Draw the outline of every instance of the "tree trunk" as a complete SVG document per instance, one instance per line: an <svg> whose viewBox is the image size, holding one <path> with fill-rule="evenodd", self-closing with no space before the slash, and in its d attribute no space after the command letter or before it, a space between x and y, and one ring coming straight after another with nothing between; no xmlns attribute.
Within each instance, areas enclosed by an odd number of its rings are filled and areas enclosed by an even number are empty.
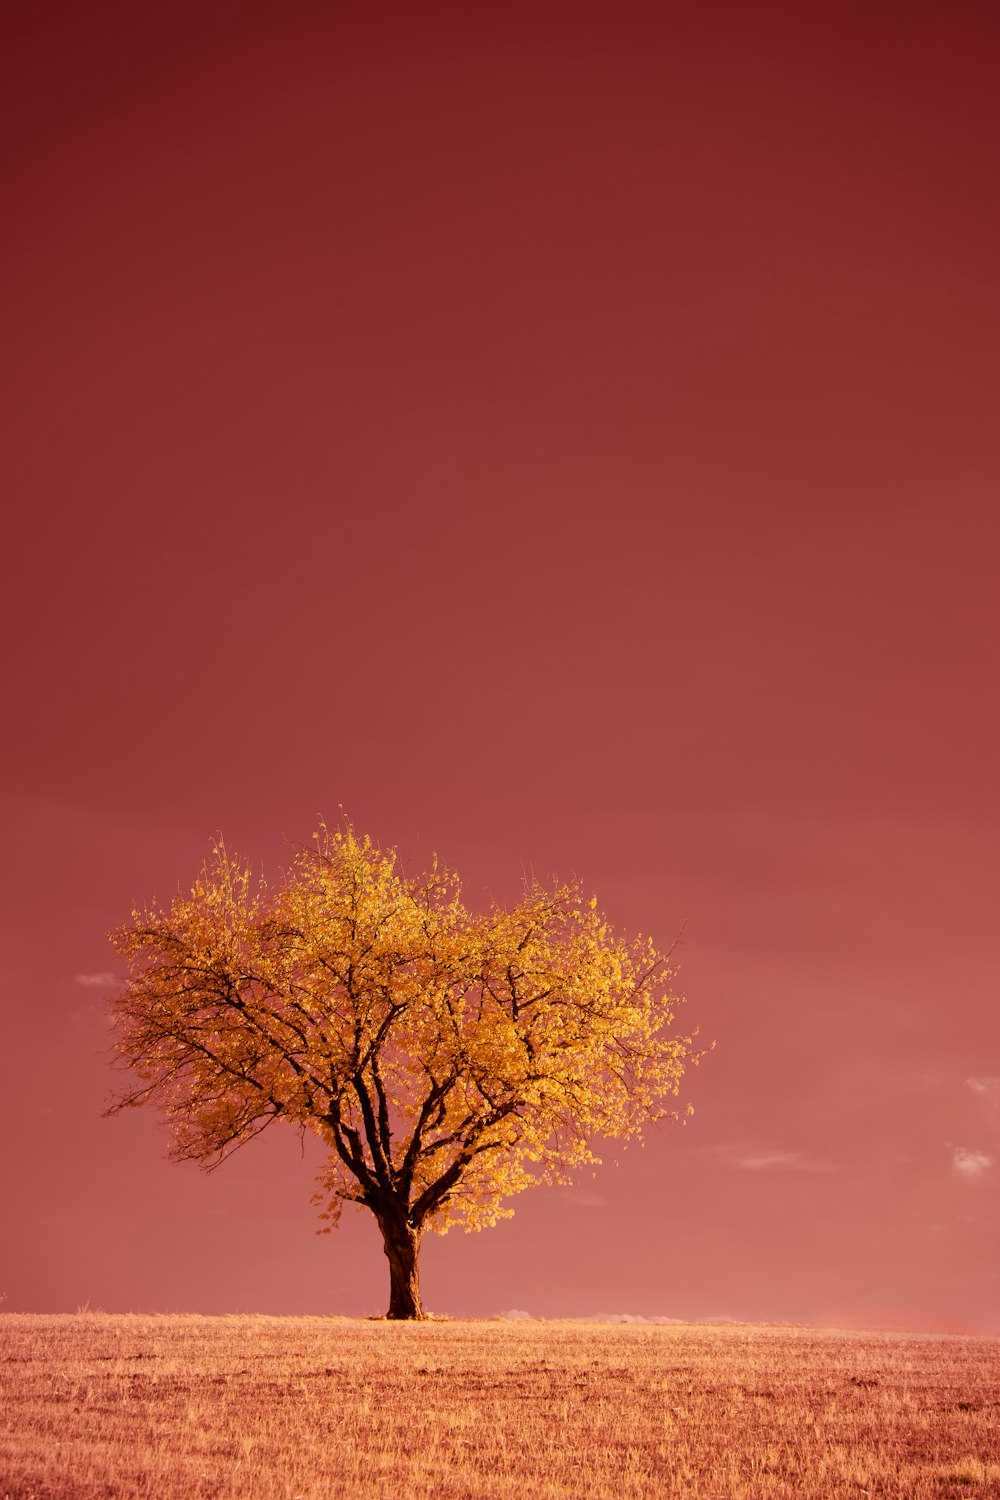
<svg viewBox="0 0 1000 1500"><path fill-rule="evenodd" d="M379 1217L379 1224L390 1269L390 1301L387 1318L393 1320L423 1320L426 1316L421 1302L418 1271L418 1258L420 1233L408 1225L403 1217L395 1216Z"/></svg>

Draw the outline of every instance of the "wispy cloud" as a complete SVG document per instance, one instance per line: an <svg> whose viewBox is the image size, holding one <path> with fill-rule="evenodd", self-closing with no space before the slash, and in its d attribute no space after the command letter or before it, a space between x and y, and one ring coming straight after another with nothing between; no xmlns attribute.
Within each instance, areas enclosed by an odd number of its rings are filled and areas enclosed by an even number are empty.
<svg viewBox="0 0 1000 1500"><path fill-rule="evenodd" d="M512 1309L507 1311L502 1312L497 1315L500 1319L512 1321L533 1321L535 1317L531 1313L520 1309Z"/></svg>
<svg viewBox="0 0 1000 1500"><path fill-rule="evenodd" d="M85 987L102 989L116 987L120 982L119 977L107 970L89 974L79 974L74 975L76 983Z"/></svg>
<svg viewBox="0 0 1000 1500"><path fill-rule="evenodd" d="M991 1075L966 1078L965 1082L973 1097L982 1118L986 1120L993 1131L1000 1129L1000 1077Z"/></svg>
<svg viewBox="0 0 1000 1500"><path fill-rule="evenodd" d="M783 1149L744 1143L728 1143L709 1148L723 1164L735 1169L758 1172L775 1171L821 1173L837 1170L836 1164L826 1158L814 1157L803 1151Z"/></svg>
<svg viewBox="0 0 1000 1500"><path fill-rule="evenodd" d="M983 1152L962 1147L955 1147L953 1151L953 1166L960 1176L970 1179L976 1179L982 1176L993 1164L993 1158Z"/></svg>
<svg viewBox="0 0 1000 1500"><path fill-rule="evenodd" d="M608 1206L607 1200L598 1194L588 1190L580 1189L567 1189L560 1194L561 1200L570 1206L582 1209L596 1209Z"/></svg>

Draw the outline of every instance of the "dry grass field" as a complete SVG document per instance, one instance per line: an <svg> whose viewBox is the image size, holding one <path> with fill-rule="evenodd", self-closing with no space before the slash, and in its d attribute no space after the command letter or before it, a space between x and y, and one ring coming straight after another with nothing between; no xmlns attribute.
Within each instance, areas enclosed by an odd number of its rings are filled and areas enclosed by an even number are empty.
<svg viewBox="0 0 1000 1500"><path fill-rule="evenodd" d="M0 1500L75 1500L79 1497L216 1497L220 1500L317 1500L321 1497L494 1497L498 1500L611 1496L624 1500L685 1496L718 1500L781 1497L1000 1497L1000 1340L837 1333L777 1327L440 1321L414 1325L317 1318L83 1315L0 1315Z"/></svg>

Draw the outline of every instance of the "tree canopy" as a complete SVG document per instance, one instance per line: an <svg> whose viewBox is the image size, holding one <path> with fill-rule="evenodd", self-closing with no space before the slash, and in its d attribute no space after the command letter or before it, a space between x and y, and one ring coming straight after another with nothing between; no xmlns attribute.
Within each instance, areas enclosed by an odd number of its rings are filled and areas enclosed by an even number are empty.
<svg viewBox="0 0 1000 1500"><path fill-rule="evenodd" d="M317 1132L329 1152L317 1199L328 1226L335 1225L344 1201L370 1210L379 1222L391 1275L389 1317L422 1317L416 1259L423 1230L480 1229L511 1213L506 1200L532 1185L567 1182L574 1170L597 1162L596 1141L635 1139L649 1122L668 1114L686 1065L699 1059L693 1036L671 1032L678 998L669 992L670 960L648 939L620 940L578 882L545 888L531 880L517 905L474 914L464 906L457 876L437 862L417 877L348 826L319 830L278 884L269 885L218 843L189 893L139 910L111 936L128 974L112 1002L119 1056L139 1080L113 1103L110 1113L151 1102L163 1107L174 1133L172 1156L212 1166L277 1119Z"/></svg>

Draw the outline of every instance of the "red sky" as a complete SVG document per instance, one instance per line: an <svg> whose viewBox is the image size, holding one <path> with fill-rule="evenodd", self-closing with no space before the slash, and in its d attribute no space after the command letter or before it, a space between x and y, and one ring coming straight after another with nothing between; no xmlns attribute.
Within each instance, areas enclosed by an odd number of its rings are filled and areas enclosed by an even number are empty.
<svg viewBox="0 0 1000 1500"><path fill-rule="evenodd" d="M669 943L680 927L685 1016L718 1045L686 1092L697 1113L570 1190L527 1194L498 1229L425 1242L424 1295L442 1313L723 1317L1000 1332L997 571L1000 183L999 13L982 5L581 5L12 4L3 23L5 652L2 1126L0 1288L7 1309L381 1312L388 1278L374 1221L350 1217L334 1239L313 1236L312 1155L275 1130L211 1176L169 1162L156 1117L99 1118L113 1088L101 977L114 966L104 935L139 901L195 875L215 832L271 871L341 803L360 828L419 866L437 848L477 903L517 896L523 871L584 878L618 927Z"/></svg>

